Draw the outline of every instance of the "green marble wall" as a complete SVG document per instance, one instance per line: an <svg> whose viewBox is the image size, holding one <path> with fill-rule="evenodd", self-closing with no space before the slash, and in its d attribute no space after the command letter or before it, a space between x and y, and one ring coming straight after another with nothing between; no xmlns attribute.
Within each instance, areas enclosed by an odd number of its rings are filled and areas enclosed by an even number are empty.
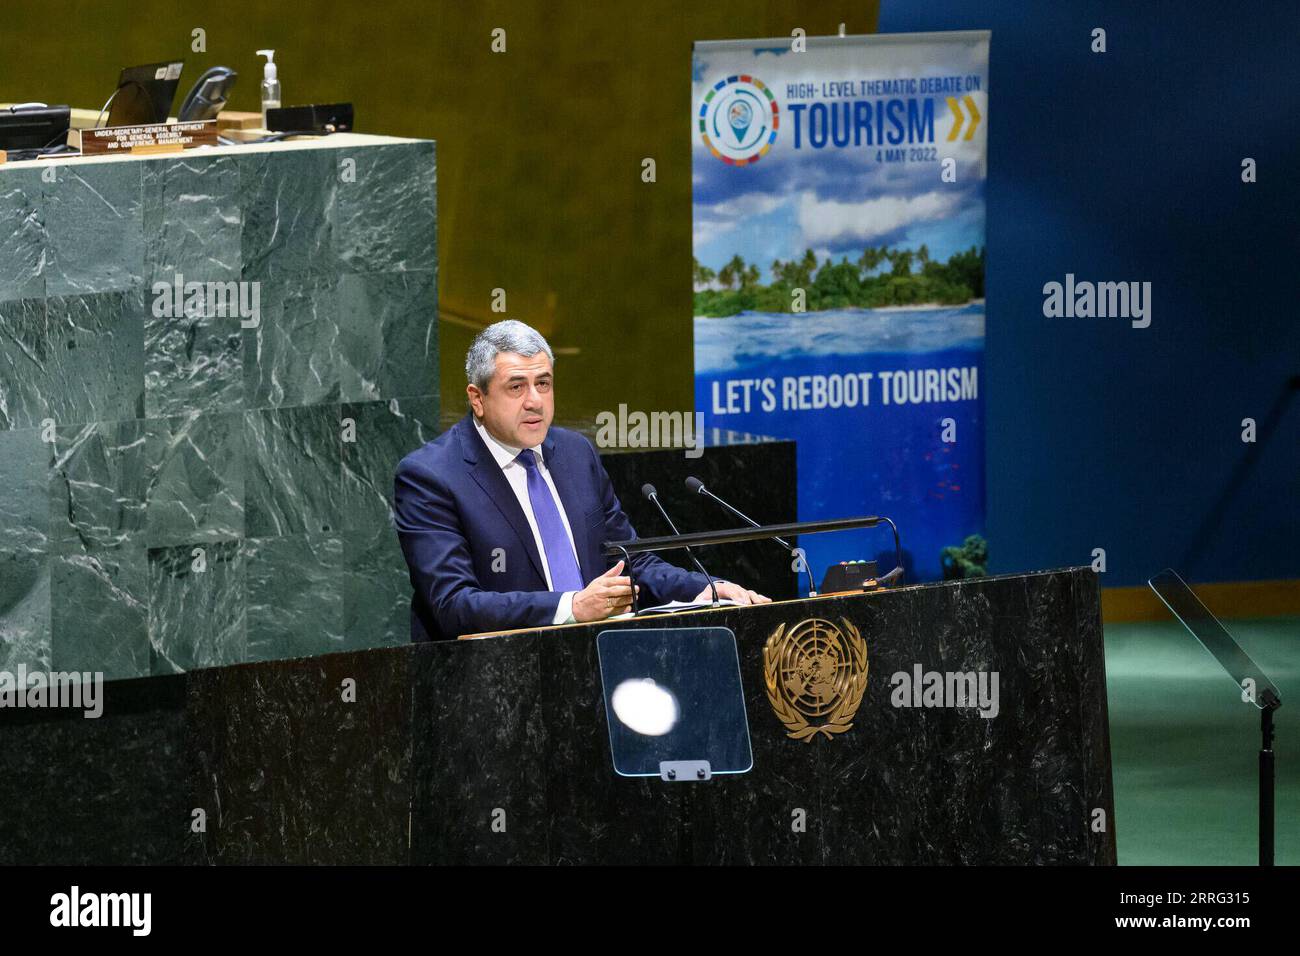
<svg viewBox="0 0 1300 956"><path fill-rule="evenodd" d="M108 679L407 643L409 586L389 512L394 467L403 454L434 437L439 425L435 144L423 142L63 164L43 169L0 169L0 669L102 670ZM156 316L154 285L179 273L188 281L258 282L261 326L246 328L237 315Z"/></svg>

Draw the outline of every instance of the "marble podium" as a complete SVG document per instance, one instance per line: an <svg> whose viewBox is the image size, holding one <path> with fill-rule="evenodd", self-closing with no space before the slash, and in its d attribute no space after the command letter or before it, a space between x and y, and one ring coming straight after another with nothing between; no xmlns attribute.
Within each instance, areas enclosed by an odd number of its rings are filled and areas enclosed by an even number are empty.
<svg viewBox="0 0 1300 956"><path fill-rule="evenodd" d="M0 668L100 671L110 680L408 642L409 583L387 512L394 466L403 455L439 432L435 143L342 133L318 140L212 148L159 157L84 157L0 164L0 539ZM191 283L232 293L240 308L206 297L189 309Z"/></svg>
<svg viewBox="0 0 1300 956"><path fill-rule="evenodd" d="M91 721L65 711L0 710L0 863L634 863L1115 864L1115 836L1099 594L1096 574L1079 568L609 623L551 628L484 638L230 666L108 684L103 717ZM736 635L754 759L749 773L686 784L617 777L613 771L594 638L599 629L678 626L729 626ZM775 628L813 617L853 624L865 642L868 678L852 728L832 739L794 740L767 700L762 649ZM916 670L999 673L997 715L947 706L899 706L892 680Z"/></svg>

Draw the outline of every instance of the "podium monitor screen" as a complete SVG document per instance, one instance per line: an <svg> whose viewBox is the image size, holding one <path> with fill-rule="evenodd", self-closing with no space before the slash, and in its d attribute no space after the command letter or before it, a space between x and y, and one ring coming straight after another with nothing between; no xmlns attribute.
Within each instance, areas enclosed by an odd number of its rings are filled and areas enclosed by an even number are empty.
<svg viewBox="0 0 1300 956"><path fill-rule="evenodd" d="M1167 569L1149 580L1149 585L1178 619L1219 663L1243 693L1243 698L1260 708L1280 706L1281 698L1278 689L1175 571Z"/></svg>
<svg viewBox="0 0 1300 956"><path fill-rule="evenodd" d="M714 774L747 773L753 762L735 636L729 628L608 629L598 634L597 645L614 769L618 775L632 777L652 776L683 782L709 779Z"/></svg>
<svg viewBox="0 0 1300 956"><path fill-rule="evenodd" d="M117 89L113 96L106 125L112 127L166 123L177 90L184 61L172 61L125 68L121 71Z"/></svg>

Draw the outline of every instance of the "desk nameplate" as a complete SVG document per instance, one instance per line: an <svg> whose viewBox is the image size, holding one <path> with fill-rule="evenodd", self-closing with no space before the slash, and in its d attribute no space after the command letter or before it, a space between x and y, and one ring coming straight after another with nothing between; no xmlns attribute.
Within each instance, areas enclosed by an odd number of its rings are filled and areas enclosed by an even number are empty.
<svg viewBox="0 0 1300 956"><path fill-rule="evenodd" d="M204 145L218 145L217 120L208 120L197 122L153 124L133 126L111 127L80 130L82 155L126 154L137 150L147 152L157 152L174 148L187 149Z"/></svg>

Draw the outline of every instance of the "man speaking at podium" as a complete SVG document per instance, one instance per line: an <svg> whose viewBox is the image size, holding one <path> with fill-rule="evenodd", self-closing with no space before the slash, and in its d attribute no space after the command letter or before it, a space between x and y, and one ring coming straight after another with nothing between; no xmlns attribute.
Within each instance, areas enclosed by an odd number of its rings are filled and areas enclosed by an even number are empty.
<svg viewBox="0 0 1300 956"><path fill-rule="evenodd" d="M632 602L632 579L622 574L623 560L608 568L601 543L637 537L591 444L578 433L550 426L554 415L553 353L542 336L523 322L507 319L485 328L472 343L465 360L470 411L451 429L400 461L395 478L395 522L412 581L412 640L454 639L461 634L599 620L628 611ZM676 567L649 553L632 556L634 574L643 604L712 600L707 578ZM717 596L747 604L771 600L730 582L716 581Z"/></svg>

